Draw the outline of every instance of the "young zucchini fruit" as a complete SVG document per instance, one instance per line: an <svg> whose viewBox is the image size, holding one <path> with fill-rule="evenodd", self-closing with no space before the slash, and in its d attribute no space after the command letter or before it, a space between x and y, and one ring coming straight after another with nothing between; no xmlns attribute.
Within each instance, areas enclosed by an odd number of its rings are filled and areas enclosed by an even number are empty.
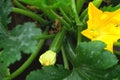
<svg viewBox="0 0 120 80"><path fill-rule="evenodd" d="M60 49L63 41L64 36L66 32L64 28L59 32L58 32L50 46L49 50L48 50L40 56L39 60L41 64L41 65L46 66L54 65L56 61L56 56Z"/></svg>

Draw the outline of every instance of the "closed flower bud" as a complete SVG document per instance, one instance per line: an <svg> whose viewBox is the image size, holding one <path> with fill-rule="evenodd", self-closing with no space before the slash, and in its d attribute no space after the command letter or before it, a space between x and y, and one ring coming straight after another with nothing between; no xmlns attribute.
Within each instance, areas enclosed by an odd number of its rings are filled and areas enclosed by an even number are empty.
<svg viewBox="0 0 120 80"><path fill-rule="evenodd" d="M56 61L56 53L50 50L47 51L41 55L39 59L40 63L44 66L54 65Z"/></svg>

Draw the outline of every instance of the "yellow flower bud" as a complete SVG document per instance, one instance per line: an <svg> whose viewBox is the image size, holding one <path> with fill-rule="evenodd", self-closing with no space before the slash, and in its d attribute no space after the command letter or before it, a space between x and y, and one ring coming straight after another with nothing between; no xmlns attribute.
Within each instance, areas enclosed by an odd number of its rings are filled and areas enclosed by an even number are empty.
<svg viewBox="0 0 120 80"><path fill-rule="evenodd" d="M40 63L44 66L54 65L56 61L56 53L50 50L47 51L41 55L39 59Z"/></svg>

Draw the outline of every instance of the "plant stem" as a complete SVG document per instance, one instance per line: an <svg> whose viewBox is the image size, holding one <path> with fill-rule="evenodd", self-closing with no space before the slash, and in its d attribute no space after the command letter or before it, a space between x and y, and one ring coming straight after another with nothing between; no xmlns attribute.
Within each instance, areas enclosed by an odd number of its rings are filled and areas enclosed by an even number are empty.
<svg viewBox="0 0 120 80"><path fill-rule="evenodd" d="M36 57L41 49L44 43L45 39L41 40L40 40L38 44L37 50L33 53L31 55L25 62L23 65L10 75L10 78L13 79L19 75L28 67L29 67L29 66L33 61ZM43 33L46 34L46 33L47 32Z"/></svg>
<svg viewBox="0 0 120 80"><path fill-rule="evenodd" d="M69 40L69 36L66 36L63 42L63 44L64 48L63 48L68 60L71 61L69 62L73 64L71 65L76 65L75 61L76 57L75 50L74 49L76 48L74 48L72 43L70 39Z"/></svg>
<svg viewBox="0 0 120 80"><path fill-rule="evenodd" d="M78 15L79 14L85 1L86 0L77 0L76 3L76 7Z"/></svg>
<svg viewBox="0 0 120 80"><path fill-rule="evenodd" d="M79 21L79 17L76 9L75 0L72 0L72 7L74 14L76 23L78 30L77 43L77 45L79 45L81 41L81 36L80 32L82 31L82 24L80 20Z"/></svg>
<svg viewBox="0 0 120 80"><path fill-rule="evenodd" d="M55 37L56 34L52 34L50 35L43 35L37 36L33 39L47 39Z"/></svg>
<svg viewBox="0 0 120 80"><path fill-rule="evenodd" d="M77 34L77 46L81 43L82 37L81 33L82 29L82 25L80 26L78 26L77 29L78 29Z"/></svg>
<svg viewBox="0 0 120 80"><path fill-rule="evenodd" d="M69 69L69 66L68 61L64 50L63 47L64 49L63 45L61 48L63 60L64 66L65 69Z"/></svg>
<svg viewBox="0 0 120 80"><path fill-rule="evenodd" d="M18 13L19 13L32 18L38 21L43 24L48 24L48 21L45 20L36 14L30 11L22 10L24 9L14 8L13 6L12 11Z"/></svg>
<svg viewBox="0 0 120 80"><path fill-rule="evenodd" d="M66 26L69 30L70 25L61 17L57 14L51 9L50 12L59 20L62 24L66 25Z"/></svg>
<svg viewBox="0 0 120 80"><path fill-rule="evenodd" d="M22 9L26 10L28 9L21 4L21 3L16 0L13 0L13 3L18 7Z"/></svg>
<svg viewBox="0 0 120 80"><path fill-rule="evenodd" d="M72 0L72 8L75 18L76 24L77 26L81 25L81 22L80 22L78 14L76 9L75 0Z"/></svg>
<svg viewBox="0 0 120 80"><path fill-rule="evenodd" d="M71 22L70 18L66 15L62 8L59 8L61 13L62 13L63 17L65 18L68 23L72 23Z"/></svg>
<svg viewBox="0 0 120 80"><path fill-rule="evenodd" d="M66 33L66 28L65 30L64 26L60 32L58 32L53 41L52 44L51 44L49 49L57 53L58 53L61 47L64 37Z"/></svg>

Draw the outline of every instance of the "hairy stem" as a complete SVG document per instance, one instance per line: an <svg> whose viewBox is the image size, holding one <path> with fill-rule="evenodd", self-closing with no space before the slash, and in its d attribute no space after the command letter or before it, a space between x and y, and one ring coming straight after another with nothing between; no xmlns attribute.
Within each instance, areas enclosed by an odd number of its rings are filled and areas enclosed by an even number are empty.
<svg viewBox="0 0 120 80"><path fill-rule="evenodd" d="M65 19L68 23L71 23L71 20L70 19L63 10L64 9L60 8L60 11Z"/></svg>
<svg viewBox="0 0 120 80"><path fill-rule="evenodd" d="M34 37L34 39L47 39L55 37L56 34L52 34L50 35L42 35Z"/></svg>
<svg viewBox="0 0 120 80"><path fill-rule="evenodd" d="M66 25L67 28L71 27L70 26L64 19L57 14L52 10L49 11L62 23L62 24Z"/></svg>
<svg viewBox="0 0 120 80"><path fill-rule="evenodd" d="M65 69L69 69L69 66L68 62L67 57L63 48L65 47L62 46L61 48L63 60L64 66Z"/></svg>
<svg viewBox="0 0 120 80"><path fill-rule="evenodd" d="M79 18L76 7L75 0L72 0L72 9L74 13L76 24L76 25L78 29L77 44L78 45L79 45L81 41L81 37L82 37L80 33L82 30L82 23L79 19Z"/></svg>
<svg viewBox="0 0 120 80"><path fill-rule="evenodd" d="M86 0L77 0L76 3L76 7L78 15L79 14L85 1Z"/></svg>
<svg viewBox="0 0 120 80"><path fill-rule="evenodd" d="M29 17L34 19L38 21L43 24L48 24L48 21L45 20L38 15L30 11L22 10L24 9L14 8L13 6L12 10L13 12L22 14Z"/></svg>
<svg viewBox="0 0 120 80"><path fill-rule="evenodd" d="M20 2L17 1L19 0L13 0L13 2L17 7L22 9L27 10L27 8L23 6Z"/></svg>

